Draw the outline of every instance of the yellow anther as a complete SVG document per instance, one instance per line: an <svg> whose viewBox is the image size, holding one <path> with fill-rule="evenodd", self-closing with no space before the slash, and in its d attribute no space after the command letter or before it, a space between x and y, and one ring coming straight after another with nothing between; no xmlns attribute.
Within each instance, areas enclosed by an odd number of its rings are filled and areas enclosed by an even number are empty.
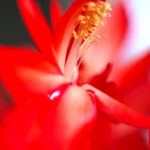
<svg viewBox="0 0 150 150"><path fill-rule="evenodd" d="M82 12L79 16L75 24L73 31L73 37L76 39L80 37L84 38L85 39L92 36L92 34L100 25L104 25L103 18L104 20L104 17L110 16L111 7L109 3L103 2L99 0L98 2L90 2L88 3L82 8Z"/></svg>

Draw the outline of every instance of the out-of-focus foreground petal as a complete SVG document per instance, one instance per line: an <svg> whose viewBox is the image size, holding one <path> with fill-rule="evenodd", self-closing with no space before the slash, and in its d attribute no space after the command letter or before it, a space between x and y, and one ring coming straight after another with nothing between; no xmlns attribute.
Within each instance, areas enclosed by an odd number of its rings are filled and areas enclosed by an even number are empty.
<svg viewBox="0 0 150 150"><path fill-rule="evenodd" d="M106 148L107 150L111 150L112 148L116 150L148 150L148 140L144 140L146 139L144 138L148 136L148 134L147 130L141 129L142 128L137 128L123 124L111 124L111 132L109 138L109 144L107 144Z"/></svg>
<svg viewBox="0 0 150 150"><path fill-rule="evenodd" d="M5 137L6 132L4 128L0 126L0 148L1 150L8 149L8 147L6 145L4 137Z"/></svg>
<svg viewBox="0 0 150 150"><path fill-rule="evenodd" d="M56 65L56 59L54 55L54 45L51 31L50 27L48 23L42 14L39 8L35 3L34 0L17 0L20 11L25 24L26 25L29 32L32 38L39 49L44 56L49 59L53 59L53 61Z"/></svg>
<svg viewBox="0 0 150 150"><path fill-rule="evenodd" d="M62 10L61 6L60 6L58 1L57 0L53 0L50 4L50 15L51 21L53 28L55 28L61 17L63 13L62 14Z"/></svg>
<svg viewBox="0 0 150 150"><path fill-rule="evenodd" d="M91 146L90 146L92 130L94 122L94 120L96 116L96 109L95 104L92 100L91 96L86 93L85 91L80 88L76 86L72 86L68 88L68 90L60 97L59 101L54 104L50 110L49 108L49 113L47 119L45 123L45 135L46 137L45 142L47 142L47 146L51 149L61 150L65 150L69 149L74 150L78 149L79 150L89 150Z"/></svg>
<svg viewBox="0 0 150 150"><path fill-rule="evenodd" d="M130 125L143 128L149 128L150 124L150 119L139 113L122 104L109 96L93 87L89 85L84 85L83 88L88 91L92 91L95 96L97 100L97 105L99 110L101 111L109 117L117 121Z"/></svg>
<svg viewBox="0 0 150 150"><path fill-rule="evenodd" d="M120 67L119 70L120 70L119 72L115 70L111 76L111 80L115 81L119 87L127 87L132 86L138 83L139 82L144 82L145 79L147 82L148 83L149 74L150 70L150 51L149 53L141 57L138 57L132 60L131 60L125 64Z"/></svg>
<svg viewBox="0 0 150 150"><path fill-rule="evenodd" d="M27 96L29 96L29 94L38 94L44 94L49 91L54 89L62 83L64 83L64 80L58 67L52 64L47 60L38 52L30 50L28 50L17 48L0 46L0 69L2 70L0 73L0 77L2 81L4 84L16 101L20 101L21 104L24 100L31 99Z"/></svg>
<svg viewBox="0 0 150 150"><path fill-rule="evenodd" d="M7 130L6 143L14 150L20 150L18 149L27 150L35 149L40 150L42 147L42 150L47 150L51 149L56 150L90 150L91 138L94 122L96 115L96 106L93 102L90 95L88 95L85 91L80 88L76 86L66 86L61 96L57 96L53 99L52 96L56 92L52 93L51 97L43 99L40 103L31 104L16 110L9 115L7 124L6 129ZM62 92L62 89L59 91Z"/></svg>
<svg viewBox="0 0 150 150"><path fill-rule="evenodd" d="M102 150L106 148L106 145L108 145L108 143L110 140L109 141L111 134L111 128L110 128L111 126L110 121L102 112L98 111L98 114L95 126L94 127L94 131L92 137L92 148L90 149L95 150L99 150L103 149Z"/></svg>
<svg viewBox="0 0 150 150"><path fill-rule="evenodd" d="M117 83L118 90L117 91L118 94L116 95L117 99L139 111L140 111L146 114L150 114L150 92L149 94L150 88L150 53L149 53L145 55L139 58L139 57L119 67L118 66L118 70L115 70L110 78Z"/></svg>

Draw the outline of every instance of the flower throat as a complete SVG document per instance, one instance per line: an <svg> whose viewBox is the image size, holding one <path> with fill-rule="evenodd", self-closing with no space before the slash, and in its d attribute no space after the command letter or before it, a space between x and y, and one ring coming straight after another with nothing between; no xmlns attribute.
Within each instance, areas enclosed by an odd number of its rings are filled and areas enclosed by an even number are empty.
<svg viewBox="0 0 150 150"><path fill-rule="evenodd" d="M82 7L80 12L74 24L72 34L72 38L70 42L71 42L69 47L70 49L68 57L66 62L65 69L65 75L69 81L75 82L77 79L77 71L80 64L83 58L83 57L91 45L97 43L101 37L100 35L96 35L96 36L92 33L102 25L104 25L104 17L110 17L110 11L112 10L110 4L105 2L99 1L95 2L90 2L86 4Z"/></svg>

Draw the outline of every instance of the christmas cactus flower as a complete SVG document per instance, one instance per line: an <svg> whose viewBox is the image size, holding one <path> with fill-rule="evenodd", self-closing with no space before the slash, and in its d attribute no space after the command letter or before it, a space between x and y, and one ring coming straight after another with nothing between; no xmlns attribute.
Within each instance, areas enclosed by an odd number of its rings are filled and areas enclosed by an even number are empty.
<svg viewBox="0 0 150 150"><path fill-rule="evenodd" d="M17 0L21 15L28 30L39 51L29 49L5 46L0 45L0 78L5 88L4 91L8 90L11 97L6 98L12 100L12 104L9 108L5 105L6 97L1 94L0 98L0 102L3 102L0 108L0 148L3 150L31 150L35 149L44 150L94 150L103 149L103 145L106 144L108 139L110 122L121 123L140 128L149 128L150 120L144 115L135 111L113 97L112 83L106 81L110 67L109 60L112 55L115 43L119 44L118 39L113 39L112 34L109 38L109 44L104 40L103 46L99 50L100 36L100 32L103 25L104 18L110 16L111 7L109 3L99 0L76 0L63 16L57 2L53 1L50 6L53 29L52 31L34 0ZM95 55L95 61L100 73L97 77L95 69L87 66L92 64L90 57ZM126 71L119 76L120 81L126 81L127 71L133 67L126 67ZM125 29L124 24L120 24L118 30L120 30L119 34L120 40ZM121 12L121 20L125 17L123 9ZM106 24L105 29L110 28L111 24ZM127 77L127 84L129 81L130 77ZM96 55L100 55L100 61ZM115 77L113 81L118 81ZM87 54L88 50L91 53ZM125 84L119 84L123 86Z"/></svg>

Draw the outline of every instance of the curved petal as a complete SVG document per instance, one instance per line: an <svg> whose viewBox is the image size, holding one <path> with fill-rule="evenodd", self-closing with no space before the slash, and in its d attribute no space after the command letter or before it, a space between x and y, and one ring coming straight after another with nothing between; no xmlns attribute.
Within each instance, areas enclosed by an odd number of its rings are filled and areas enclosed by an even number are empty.
<svg viewBox="0 0 150 150"><path fill-rule="evenodd" d="M51 31L50 27L44 17L40 11L39 7L35 4L34 0L17 0L19 9L20 9L21 14L25 24L26 25L29 32L35 43L40 50L41 52L46 58L51 59L56 63L56 60L54 52L54 45Z"/></svg>
<svg viewBox="0 0 150 150"><path fill-rule="evenodd" d="M91 133L93 128L93 124L96 116L96 106L93 102L90 95L85 92L85 91L78 87L73 85L68 88L61 97L58 97L49 111L47 119L45 123L45 140L44 140L47 144L48 149L61 150L70 150L68 149L75 150L90 150L90 146L86 147L90 139L91 142Z"/></svg>
<svg viewBox="0 0 150 150"><path fill-rule="evenodd" d="M41 54L35 51L27 50L16 48L5 47L1 46L0 49L0 77L2 80L4 84L15 99L16 100L21 103L28 99L29 101L29 93L32 94L30 93L34 94L37 93L37 98L39 94L43 94L55 88L62 83L64 83L64 80L58 68L52 64L51 64L41 56Z"/></svg>
<svg viewBox="0 0 150 150"><path fill-rule="evenodd" d="M150 119L139 113L120 103L114 99L110 97L104 93L89 85L86 85L82 87L87 90L93 92L93 93L96 97L97 101L97 105L100 111L104 112L107 115L113 119L118 120L116 121L122 122L126 124L138 127L145 128L149 128L150 124Z"/></svg>
<svg viewBox="0 0 150 150"><path fill-rule="evenodd" d="M50 4L50 11L51 21L53 28L55 28L60 19L62 15L62 11L61 6L60 6L58 1L57 0L53 0Z"/></svg>
<svg viewBox="0 0 150 150"><path fill-rule="evenodd" d="M117 99L129 106L130 106L134 109L149 115L150 113L150 71L150 54L148 54L143 57L139 58L135 60L129 61L128 64L126 64L120 68L119 66L118 70L120 71L114 72L113 73L111 79L112 80L114 80L117 84L118 89L116 95Z"/></svg>

